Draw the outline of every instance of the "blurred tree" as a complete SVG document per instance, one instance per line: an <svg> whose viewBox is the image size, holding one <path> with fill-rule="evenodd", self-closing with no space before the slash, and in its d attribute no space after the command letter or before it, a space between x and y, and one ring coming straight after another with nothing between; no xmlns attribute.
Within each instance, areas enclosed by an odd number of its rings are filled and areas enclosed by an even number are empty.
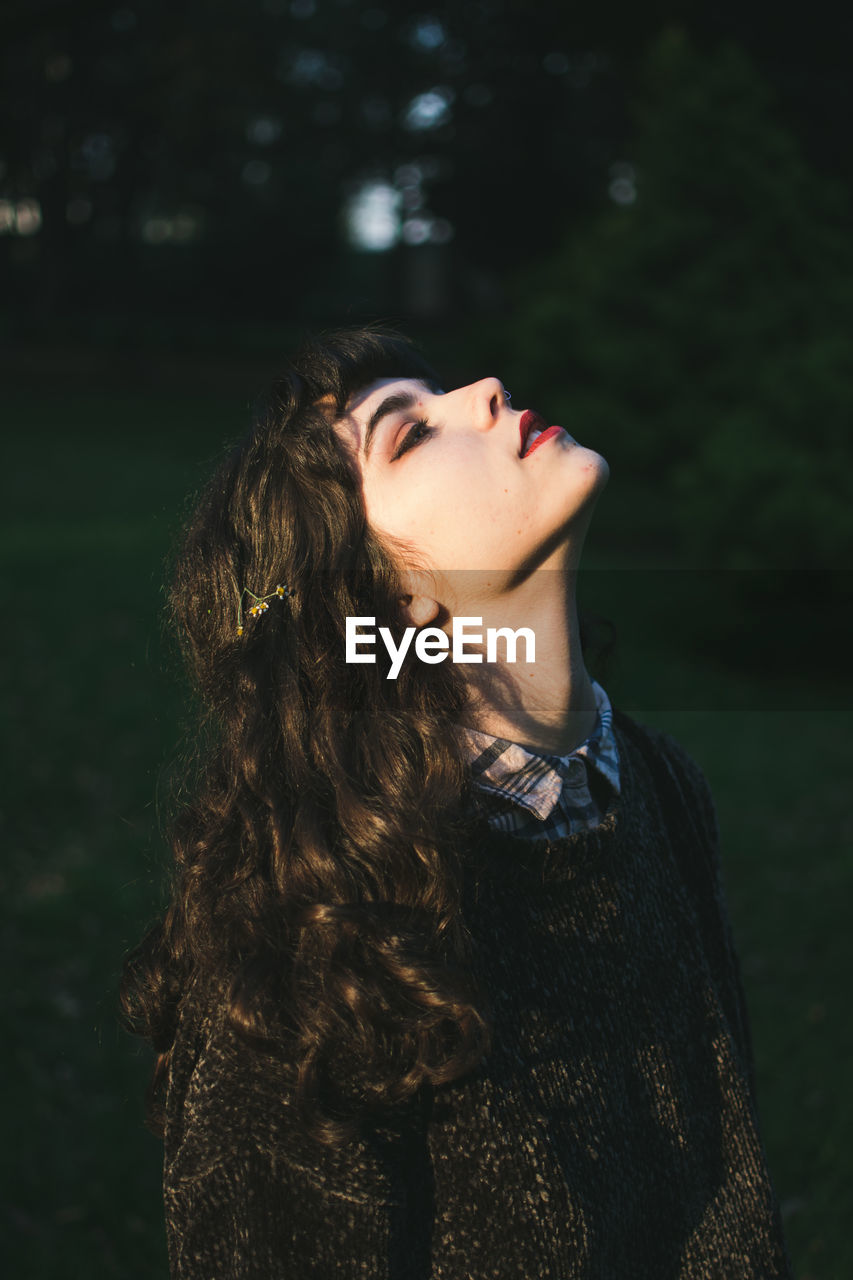
<svg viewBox="0 0 853 1280"><path fill-rule="evenodd" d="M796 30L778 14L772 23L756 23L715 0L617 0L583 8L522 0L396 0L259 0L6 0L0 37L0 268L7 267L5 306L16 317L40 324L104 311L113 325L147 315L152 331L177 320L312 324L367 313L424 314L440 320L500 307L504 281L532 252L552 248L563 230L596 210L629 134L628 100L640 51L664 20L681 14L702 41L726 24L756 45L771 44L777 84L835 85L824 66L830 46L822 36L820 76L802 48L820 32ZM346 242L343 212L372 192L392 227L381 252L359 252ZM821 137L833 115L823 111Z"/></svg>
<svg viewBox="0 0 853 1280"><path fill-rule="evenodd" d="M514 385L526 384L610 459L624 502L621 532L667 538L694 562L722 569L846 567L853 556L853 480L849 463L853 378L848 339L853 303L853 265L847 204L835 186L808 171L792 138L776 123L768 90L744 54L732 46L702 55L679 30L670 30L654 43L645 67L643 103L630 159L611 169L611 211L568 233L560 249L520 281L511 368Z"/></svg>
<svg viewBox="0 0 853 1280"><path fill-rule="evenodd" d="M401 0L392 7L349 0L198 0L33 4L13 0L5 12L0 93L4 134L0 140L0 246L18 284L17 305L45 317L62 309L185 306L198 314L276 317L286 310L307 319L358 306L361 293L374 308L398 303L384 263L371 272L350 260L341 225L344 206L366 183L391 183L399 206L394 217L411 247L457 237L468 272L464 289L489 293L481 278L519 260L534 222L540 238L556 223L556 208L533 209L523 193L539 186L547 170L565 185L564 200L583 199L619 111L619 93L604 87L609 60L585 48L589 32L558 10L526 15L512 0L478 0L462 8Z"/></svg>

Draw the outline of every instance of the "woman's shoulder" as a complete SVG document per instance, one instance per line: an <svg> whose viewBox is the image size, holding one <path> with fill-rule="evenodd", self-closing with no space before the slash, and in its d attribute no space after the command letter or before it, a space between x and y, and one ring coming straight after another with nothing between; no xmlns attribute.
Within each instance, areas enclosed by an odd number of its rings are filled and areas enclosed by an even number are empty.
<svg viewBox="0 0 853 1280"><path fill-rule="evenodd" d="M637 752L650 764L662 763L686 793L686 798L697 798L704 802L711 800L710 787L705 773L692 754L670 733L665 730L643 723L622 710L614 708L613 718L617 739Z"/></svg>
<svg viewBox="0 0 853 1280"><path fill-rule="evenodd" d="M381 1144L357 1139L341 1149L322 1146L306 1132L294 1104L295 1067L282 1042L245 1039L231 1024L224 992L215 985L195 982L183 999L171 1056L166 1099L164 1182L168 1189L204 1176L219 1167L253 1160L259 1155L286 1168L290 1177L305 1180L329 1194L359 1202L392 1200L394 1193L383 1159Z"/></svg>

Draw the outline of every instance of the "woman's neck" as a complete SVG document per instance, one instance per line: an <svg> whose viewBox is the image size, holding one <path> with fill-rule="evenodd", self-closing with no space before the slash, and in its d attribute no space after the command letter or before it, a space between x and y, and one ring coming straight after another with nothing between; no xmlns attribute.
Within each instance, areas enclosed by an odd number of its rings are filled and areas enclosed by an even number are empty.
<svg viewBox="0 0 853 1280"><path fill-rule="evenodd" d="M470 710L465 725L510 740L540 754L565 755L580 746L591 734L597 717L595 695L583 659L575 593L575 574L559 575L549 572L532 577L510 597L494 603L491 617L486 616L487 605L483 605L483 627L531 628L535 636L535 662L521 661L526 656L524 640L520 639L515 663L505 661L506 650L499 644L499 662L471 665L468 679L471 692Z"/></svg>

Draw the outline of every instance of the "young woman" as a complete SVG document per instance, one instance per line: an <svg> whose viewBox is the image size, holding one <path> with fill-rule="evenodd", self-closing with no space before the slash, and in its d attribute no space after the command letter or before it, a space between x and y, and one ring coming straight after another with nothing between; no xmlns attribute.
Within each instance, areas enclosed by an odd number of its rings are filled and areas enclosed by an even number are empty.
<svg viewBox="0 0 853 1280"><path fill-rule="evenodd" d="M495 377L447 392L407 341L365 329L309 343L277 382L250 432L218 469L192 517L175 568L170 601L204 708L204 753L172 826L176 871L170 909L127 962L123 996L129 1023L155 1045L152 1117L165 1137L164 1183L171 1275L182 1280L587 1278L778 1277L791 1275L757 1122L746 1010L721 887L714 806L701 770L672 739L616 711L584 666L575 597L576 572L594 504L609 474L605 459L531 411L519 412Z"/></svg>

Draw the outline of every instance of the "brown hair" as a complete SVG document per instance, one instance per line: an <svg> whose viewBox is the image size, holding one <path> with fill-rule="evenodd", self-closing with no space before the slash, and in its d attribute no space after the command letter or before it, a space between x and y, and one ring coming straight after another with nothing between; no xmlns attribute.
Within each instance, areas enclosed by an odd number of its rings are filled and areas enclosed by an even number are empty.
<svg viewBox="0 0 853 1280"><path fill-rule="evenodd" d="M490 1017L472 976L470 939L463 921L464 874L459 852L470 781L452 730L465 706L466 691L454 664L406 664L396 680L387 679L379 645L376 664L344 665L345 619L369 614L400 638L399 581L392 555L367 526L357 482L333 425L355 393L380 377L415 377L434 387L434 374L405 338L375 328L337 332L306 344L269 392L246 436L222 462L198 501L174 563L168 606L200 701L199 747L192 775L179 791L170 833L175 865L170 906L125 963L121 1001L127 1026L152 1041L157 1055L149 1099L151 1126L162 1132L162 1096L182 997L192 982L208 983L223 995L230 1024L251 1045L284 1041L294 1066L294 1103L308 1133L330 1146L351 1140L367 1115L410 1098L426 1082L450 1082L474 1068L488 1049ZM245 614L244 635L237 634L237 603L243 586L264 597L283 583L294 592L255 617Z"/></svg>

